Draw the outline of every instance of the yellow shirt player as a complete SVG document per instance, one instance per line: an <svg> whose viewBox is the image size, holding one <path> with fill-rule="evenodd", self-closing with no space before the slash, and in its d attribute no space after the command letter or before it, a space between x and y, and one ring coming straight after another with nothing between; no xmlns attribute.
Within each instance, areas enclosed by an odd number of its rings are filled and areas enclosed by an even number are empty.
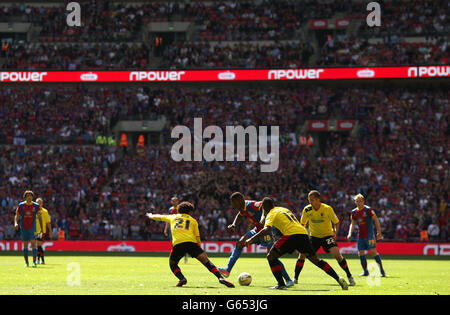
<svg viewBox="0 0 450 315"><path fill-rule="evenodd" d="M272 198L264 197L262 205L265 215L265 224L263 229L246 241L247 246L251 244L254 240L264 236L271 232L272 228L276 227L283 235L274 245L270 250L267 258L273 274L278 284L271 289L286 289L285 283L281 273L281 267L278 258L287 253L291 253L296 250L305 254L310 261L323 270L337 281L344 290L348 290L348 285L343 278L338 276L328 263L318 258L316 254L313 250L305 227L301 225L293 213L289 209L281 207L276 207Z"/></svg>
<svg viewBox="0 0 450 315"><path fill-rule="evenodd" d="M224 279L215 265L211 263L206 254L200 246L201 242L198 223L190 214L194 211L194 206L188 202L183 202L178 205L178 214L166 215L160 215L149 213L145 215L150 219L160 221L168 222L170 225L172 236L172 243L173 247L169 259L169 263L171 270L179 280L177 286L179 287L186 284L187 280L181 272L178 262L186 253L199 260L206 268L218 278L220 283L229 287L235 287L232 283Z"/></svg>
<svg viewBox="0 0 450 315"><path fill-rule="evenodd" d="M43 207L43 198L37 198L36 201L39 204L42 218L42 223L43 227L41 227L39 220L36 222L37 242L37 264L45 264L45 260L44 257L45 253L42 244L48 234L50 238L53 238L53 235L51 227L51 222L48 210Z"/></svg>
<svg viewBox="0 0 450 315"><path fill-rule="evenodd" d="M300 222L303 226L308 225L310 233L310 238L313 249L315 253L322 247L326 253L331 253L335 258L341 267L346 273L350 285L354 286L355 282L350 272L345 258L341 254L338 246L336 242L336 236L339 230L339 220L331 206L321 202L320 193L315 190L311 190L308 195L309 204L303 210ZM295 281L297 281L304 264L306 256L301 252L296 263L295 274Z"/></svg>

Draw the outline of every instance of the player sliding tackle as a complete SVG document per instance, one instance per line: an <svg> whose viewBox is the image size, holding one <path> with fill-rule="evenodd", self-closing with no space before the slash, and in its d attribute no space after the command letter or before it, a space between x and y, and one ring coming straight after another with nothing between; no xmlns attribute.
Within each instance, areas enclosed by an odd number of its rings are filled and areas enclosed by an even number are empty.
<svg viewBox="0 0 450 315"><path fill-rule="evenodd" d="M255 240L270 233L273 227L278 228L283 235L274 245L270 250L267 259L272 272L278 283L273 289L285 289L286 287L281 272L281 267L278 258L287 253L291 253L296 250L305 254L306 258L336 280L344 291L348 289L348 285L344 279L338 276L331 266L326 262L318 258L311 245L306 228L302 226L294 215L289 209L281 207L275 207L274 202L271 198L265 197L262 202L262 207L266 216L264 228L246 241L245 245L249 245Z"/></svg>
<svg viewBox="0 0 450 315"><path fill-rule="evenodd" d="M168 215L160 215L149 213L145 215L150 219L160 221L169 222L172 234L172 245L173 247L169 259L170 269L179 280L177 286L180 287L186 284L187 280L182 273L178 264L181 258L187 253L198 260L212 273L218 278L220 283L229 287L235 287L232 283L224 279L218 269L211 263L206 254L200 246L201 243L198 222L190 215L194 210L194 206L188 202L183 202L178 205L178 214Z"/></svg>
<svg viewBox="0 0 450 315"><path fill-rule="evenodd" d="M233 223L228 226L229 229L234 230L238 221L242 217L248 218L250 222L250 229L253 225L255 227L249 230L246 234L244 234L236 244L236 246L233 250L230 257L226 268L218 268L224 277L228 277L233 267L240 256L245 245L245 241L256 234L260 230L263 228L264 221L264 217L262 209L262 202L260 201L245 200L243 194L236 192L230 196L231 203L233 208L238 211ZM268 253L274 242L274 233L271 232L254 240L253 243L266 247ZM282 276L286 281L286 287L294 285L294 281L290 278L281 261L277 261L281 267Z"/></svg>

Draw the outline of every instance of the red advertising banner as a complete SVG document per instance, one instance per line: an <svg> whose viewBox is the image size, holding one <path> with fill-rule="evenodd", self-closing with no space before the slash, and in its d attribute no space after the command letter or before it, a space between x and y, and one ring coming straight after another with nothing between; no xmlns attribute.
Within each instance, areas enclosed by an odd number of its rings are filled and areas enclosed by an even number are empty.
<svg viewBox="0 0 450 315"><path fill-rule="evenodd" d="M328 131L328 121L326 120L309 120L308 123L308 130L311 131Z"/></svg>
<svg viewBox="0 0 450 315"><path fill-rule="evenodd" d="M310 22L310 28L315 29L327 29L328 27L328 20L326 19L312 19Z"/></svg>
<svg viewBox="0 0 450 315"><path fill-rule="evenodd" d="M125 252L170 252L171 248L170 242L166 241L46 241L42 244L45 251L92 251ZM380 242L376 244L378 252L385 255L431 255L450 256L450 243L434 243ZM209 253L230 253L235 246L235 242L231 241L207 241L202 243L202 248ZM21 251L23 246L21 241L0 241L0 251ZM337 242L340 249L343 254L357 254L356 242ZM254 244L244 249L244 253L267 253L266 248ZM324 253L321 248L318 253Z"/></svg>
<svg viewBox="0 0 450 315"><path fill-rule="evenodd" d="M285 80L319 80L342 79L383 79L406 78L426 78L449 77L450 66L446 66L402 67L390 67L326 68L284 69L229 70L184 70L162 71L0 71L0 83L47 83L84 82L88 83L97 82L204 82L237 81L262 81Z"/></svg>
<svg viewBox="0 0 450 315"><path fill-rule="evenodd" d="M337 123L337 130L340 131L347 131L352 130L355 125L355 120L338 120Z"/></svg>
<svg viewBox="0 0 450 315"><path fill-rule="evenodd" d="M347 17L347 18L336 19L335 22L335 27L338 28L346 28L350 25L351 19Z"/></svg>

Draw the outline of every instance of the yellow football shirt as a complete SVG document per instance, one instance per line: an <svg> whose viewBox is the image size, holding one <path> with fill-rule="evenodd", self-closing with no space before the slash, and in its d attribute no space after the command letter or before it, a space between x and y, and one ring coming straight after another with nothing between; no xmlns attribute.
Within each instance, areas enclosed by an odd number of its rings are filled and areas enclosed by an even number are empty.
<svg viewBox="0 0 450 315"><path fill-rule="evenodd" d="M42 207L41 208L41 214L43 226L43 230L42 233L46 233L47 226L48 225L46 224L51 222L48 212L48 210ZM40 223L38 219L36 219L36 233L41 233L41 228Z"/></svg>
<svg viewBox="0 0 450 315"><path fill-rule="evenodd" d="M293 213L289 209L281 207L275 207L267 214L265 221L265 227L268 226L275 227L284 235L304 234L308 235L306 228L301 225Z"/></svg>
<svg viewBox="0 0 450 315"><path fill-rule="evenodd" d="M304 226L309 225L310 234L311 236L321 238L333 235L334 233L332 226L332 223L335 224L339 223L339 220L336 215L332 207L326 204L321 203L319 209L315 210L310 203L305 207L302 212L302 216L300 222Z"/></svg>
<svg viewBox="0 0 450 315"><path fill-rule="evenodd" d="M170 225L172 236L172 245L174 246L181 243L188 242L192 242L200 244L200 235L199 231L198 222L194 218L187 214L160 215L154 214L149 217L149 218L154 220L168 222Z"/></svg>

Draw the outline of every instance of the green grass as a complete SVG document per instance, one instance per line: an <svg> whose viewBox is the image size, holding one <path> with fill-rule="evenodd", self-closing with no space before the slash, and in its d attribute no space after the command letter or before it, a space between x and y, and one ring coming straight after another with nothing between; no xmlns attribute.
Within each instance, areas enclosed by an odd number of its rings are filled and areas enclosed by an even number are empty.
<svg viewBox="0 0 450 315"><path fill-rule="evenodd" d="M316 295L356 294L373 295L383 294L394 295L400 294L413 295L450 294L450 262L449 258L415 257L383 257L387 278L381 278L376 276L368 278L357 276L362 272L358 257L352 255L346 256L351 271L357 283L356 287L350 287L348 291L342 291L338 284L321 270L307 261L300 277L300 283L285 291L268 290L269 286L275 285L275 280L264 257L243 255L236 265L229 279L237 286L233 290L220 285L215 277L195 259L190 258L186 265L182 259L179 265L189 283L183 288L175 287L177 280L170 271L168 264L168 253L159 256L125 255L110 255L98 256L76 255L67 256L48 253L45 265L40 265L36 268L25 268L23 257L16 255L0 256L0 295L31 294L48 294L67 295L88 294L125 295L130 294L145 295L273 295L299 295L303 294ZM249 272L254 279L249 287L240 287L237 282L237 275L242 272ZM281 259L292 277L296 258L292 256ZM342 276L346 275L334 259L329 256L321 256ZM211 256L211 261L217 266L225 266L228 258L224 256ZM376 266L372 257L368 256L369 269ZM80 281L78 286L76 281L78 271ZM80 268L71 269L72 265Z"/></svg>

